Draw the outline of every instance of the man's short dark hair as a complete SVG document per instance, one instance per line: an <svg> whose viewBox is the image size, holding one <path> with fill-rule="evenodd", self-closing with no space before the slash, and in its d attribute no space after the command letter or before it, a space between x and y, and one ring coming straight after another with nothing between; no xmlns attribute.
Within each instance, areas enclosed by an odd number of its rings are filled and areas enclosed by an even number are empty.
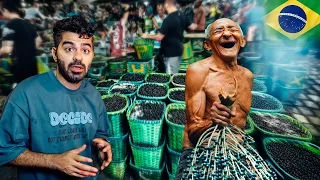
<svg viewBox="0 0 320 180"><path fill-rule="evenodd" d="M175 0L166 0L165 2L172 5L176 5L177 3L177 1Z"/></svg>
<svg viewBox="0 0 320 180"><path fill-rule="evenodd" d="M60 20L54 25L53 32L54 43L55 47L58 47L60 42L62 38L62 33L65 32L71 32L79 34L79 37L82 38L89 38L93 36L95 31L95 26L86 21L86 20L84 17L80 16L72 16L72 17Z"/></svg>
<svg viewBox="0 0 320 180"><path fill-rule="evenodd" d="M20 15L22 13L21 10L20 0L3 0L2 4L2 8L6 9L10 12L12 13L16 13Z"/></svg>

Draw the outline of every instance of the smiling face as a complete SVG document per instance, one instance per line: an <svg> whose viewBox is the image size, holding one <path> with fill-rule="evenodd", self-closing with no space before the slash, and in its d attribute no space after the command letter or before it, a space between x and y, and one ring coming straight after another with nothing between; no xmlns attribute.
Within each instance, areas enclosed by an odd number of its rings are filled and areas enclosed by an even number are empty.
<svg viewBox="0 0 320 180"><path fill-rule="evenodd" d="M244 47L245 45L245 40L242 34L239 26L233 21L232 20L223 18L216 21L211 25L210 36L209 40L205 40L205 47L207 50L211 50L213 54L217 55L220 59L225 60L232 60L237 57L240 47Z"/></svg>
<svg viewBox="0 0 320 180"><path fill-rule="evenodd" d="M93 57L94 57L92 37L88 38L79 37L79 34L70 32L62 32L61 40L57 48L53 48L52 51L53 56L58 65L58 71L63 78L70 83L76 84L80 82L84 78L87 73L92 61Z"/></svg>

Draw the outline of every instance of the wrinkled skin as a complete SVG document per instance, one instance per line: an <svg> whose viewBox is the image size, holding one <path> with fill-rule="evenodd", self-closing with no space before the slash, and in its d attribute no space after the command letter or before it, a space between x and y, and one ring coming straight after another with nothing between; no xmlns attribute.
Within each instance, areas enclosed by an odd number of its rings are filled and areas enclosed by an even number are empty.
<svg viewBox="0 0 320 180"><path fill-rule="evenodd" d="M240 47L245 47L245 40L241 33L239 26L236 23L229 19L219 19L213 23L211 27L210 39L205 41L205 48L212 51L212 56L192 64L188 67L186 78L186 93L185 95L187 112L186 110L187 122L184 134L184 148L195 147L198 140L202 133L211 126L218 124L222 126L226 126L232 124L241 128L245 127L247 115L250 109L252 97L251 92L253 81L253 74L247 69L238 65L237 64L237 57ZM220 103L219 94L222 88L225 96L232 96L235 101L230 108ZM234 77L237 82L237 88L235 85Z"/></svg>

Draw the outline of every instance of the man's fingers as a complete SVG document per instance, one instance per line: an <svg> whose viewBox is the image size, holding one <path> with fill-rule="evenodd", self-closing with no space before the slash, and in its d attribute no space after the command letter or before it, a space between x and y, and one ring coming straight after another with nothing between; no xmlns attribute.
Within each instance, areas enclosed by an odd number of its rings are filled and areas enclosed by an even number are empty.
<svg viewBox="0 0 320 180"><path fill-rule="evenodd" d="M93 141L95 144L99 149L102 148L103 148L109 144L103 139L99 138L95 138Z"/></svg>
<svg viewBox="0 0 320 180"><path fill-rule="evenodd" d="M110 151L111 153L111 147L108 143L105 147L102 147L104 148L100 151L105 152L109 152Z"/></svg>
<svg viewBox="0 0 320 180"><path fill-rule="evenodd" d="M89 163L93 162L93 160L89 158L83 156L77 155L75 158L76 161L81 162L89 162Z"/></svg>
<svg viewBox="0 0 320 180"><path fill-rule="evenodd" d="M78 154L82 152L86 149L86 144L84 144L84 145L76 149L70 151L76 154Z"/></svg>
<svg viewBox="0 0 320 180"><path fill-rule="evenodd" d="M216 121L213 123L221 125L222 126L228 126L228 123L225 122L217 119L213 121Z"/></svg>
<svg viewBox="0 0 320 180"><path fill-rule="evenodd" d="M84 176L77 173L71 173L71 176L82 178L84 178L88 176Z"/></svg>
<svg viewBox="0 0 320 180"><path fill-rule="evenodd" d="M224 105L218 102L214 102L214 106L216 106L219 111L228 111L226 112L231 113L230 109L228 108Z"/></svg>
<svg viewBox="0 0 320 180"><path fill-rule="evenodd" d="M216 116L215 120L217 120L222 121L227 123L231 123L230 119L226 117L218 115L217 113Z"/></svg>
<svg viewBox="0 0 320 180"><path fill-rule="evenodd" d="M94 173L87 171L82 170L75 167L74 167L73 171L77 174L78 174L85 177L92 176L96 176L96 173Z"/></svg>
<svg viewBox="0 0 320 180"><path fill-rule="evenodd" d="M80 170L89 171L87 172L97 173L98 171L99 170L94 167L84 164L83 164L79 162L75 163L74 166Z"/></svg>

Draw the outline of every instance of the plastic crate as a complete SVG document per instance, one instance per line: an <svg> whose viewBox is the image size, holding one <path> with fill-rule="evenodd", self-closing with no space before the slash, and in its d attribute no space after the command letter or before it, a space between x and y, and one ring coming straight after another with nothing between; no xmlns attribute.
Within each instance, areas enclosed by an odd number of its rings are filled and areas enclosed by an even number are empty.
<svg viewBox="0 0 320 180"><path fill-rule="evenodd" d="M159 169L154 169L138 167L136 166L131 158L130 162L130 166L132 169L136 177L136 179L143 180L162 180L163 178L163 172L165 167L165 163L163 162L160 167Z"/></svg>
<svg viewBox="0 0 320 180"><path fill-rule="evenodd" d="M125 159L120 161L116 161L112 160L112 161L104 170L108 175L110 177L113 179L118 180L123 180L127 166L126 159L127 161L127 156Z"/></svg>
<svg viewBox="0 0 320 180"><path fill-rule="evenodd" d="M129 133L126 134L126 135L119 137L108 137L107 139L109 143L110 143L112 148L111 147L112 153L112 161L119 162L121 162L126 159L128 152L128 141Z"/></svg>

